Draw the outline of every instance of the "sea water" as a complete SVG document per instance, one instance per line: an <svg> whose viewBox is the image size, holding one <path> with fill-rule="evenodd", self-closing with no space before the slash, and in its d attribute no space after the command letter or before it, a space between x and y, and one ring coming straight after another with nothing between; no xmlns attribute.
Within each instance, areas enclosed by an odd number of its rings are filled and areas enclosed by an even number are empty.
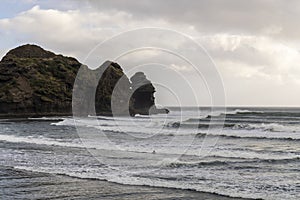
<svg viewBox="0 0 300 200"><path fill-rule="evenodd" d="M168 115L139 116L133 117L114 117L92 116L84 118L63 117L37 118L31 118L23 120L0 120L0 165L20 170L24 170L69 176L85 179L94 179L132 185L143 185L187 189L235 197L248 198L278 199L300 199L300 108L238 108L216 109L191 107L187 108L180 108L172 107Z"/></svg>

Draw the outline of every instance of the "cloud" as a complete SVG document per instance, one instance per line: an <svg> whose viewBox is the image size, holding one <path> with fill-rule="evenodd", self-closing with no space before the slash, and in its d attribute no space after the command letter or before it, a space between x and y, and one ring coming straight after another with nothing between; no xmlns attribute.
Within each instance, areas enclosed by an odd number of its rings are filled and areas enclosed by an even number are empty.
<svg viewBox="0 0 300 200"><path fill-rule="evenodd" d="M215 59L217 65L221 68L228 69L234 76L239 75L244 78L255 77L265 78L267 77L270 79L274 78L274 81L292 80L298 83L300 73L298 65L300 58L300 53L296 48L285 45L279 41L265 36L245 35L216 34L214 35L204 36L197 39L201 44L202 42Z"/></svg>
<svg viewBox="0 0 300 200"><path fill-rule="evenodd" d="M162 19L161 20L151 19L146 20L136 19L132 17L132 14L121 11L114 10L98 12L99 11L75 10L70 10L64 11L53 9L42 9L38 6L35 6L28 11L22 12L15 17L6 19L0 19L0 33L6 34L6 38L16 34L16 42L21 43L22 41L27 42L35 42L45 46L51 49L55 49L70 55L82 57L81 52L90 50L104 40L112 36L121 32L142 27L146 24L150 26L168 27L172 27L172 25L167 23Z"/></svg>
<svg viewBox="0 0 300 200"><path fill-rule="evenodd" d="M177 71L181 71L188 72L193 71L193 70L192 66L183 65L171 64L171 67Z"/></svg>
<svg viewBox="0 0 300 200"><path fill-rule="evenodd" d="M89 2L90 6L101 11L111 9L124 11L130 13L132 13L135 18L145 19L150 18L165 18L169 23L184 24L189 24L195 27L198 32L205 33L230 33L235 34L237 33L267 35L287 39L299 40L298 34L300 30L299 21L294 19L300 18L300 14L299 10L300 6L300 2L296 0L292 0L287 3L283 0L268 0L264 1L258 0L254 0L245 2L238 0L213 0L205 1L192 0L188 1L174 0L166 0L162 1L158 0L139 0L141 1L130 0L124 1L112 0L108 2L103 0L97 1L91 0Z"/></svg>
<svg viewBox="0 0 300 200"><path fill-rule="evenodd" d="M141 27L161 27L181 32L192 36L194 40L203 46L212 57L225 81L225 85L230 88L230 94L236 97L229 97L232 104L238 102L251 104L257 104L258 100L251 98L259 93L253 88L271 88L272 84L282 88L281 93L286 89L299 87L300 81L300 70L299 65L300 61L299 22L295 19L300 17L297 9L300 5L299 1L289 1L289 4L279 0L271 1L257 1L243 2L234 0L220 1L178 1L174 0L159 1L155 0L127 1L90 1L84 3L80 1L68 6L56 7L51 1L44 3L35 0L35 6L10 18L0 19L0 34L4 41L0 50L1 56L6 51L16 45L27 43L37 43L45 48L62 54L77 57L82 63L90 51L98 44L116 34ZM156 62L164 63L176 71L188 75L197 87L197 79L191 77L191 67L173 56L154 51L139 51L123 57L120 61L124 67L138 65L143 61L147 63ZM175 49L179 49L185 53L195 53L192 47L184 40L180 40L170 37L145 38L148 35L137 35L129 40L136 46L145 42L156 44L168 45ZM274 98L276 89L274 89L270 98L264 97L264 102L268 101L272 104L289 104L288 100ZM122 47L122 43L109 47L105 50L112 53ZM204 58L202 65L197 67L202 70L206 70L210 64ZM98 66L100 55L94 54L92 66ZM283 92L300 100L300 96L294 96L295 91ZM243 90L248 90L250 94L237 95ZM160 76L168 76L166 71L161 70ZM208 55L196 53L193 57L207 56ZM243 88L239 86L247 82ZM155 72L150 75L155 76Z"/></svg>

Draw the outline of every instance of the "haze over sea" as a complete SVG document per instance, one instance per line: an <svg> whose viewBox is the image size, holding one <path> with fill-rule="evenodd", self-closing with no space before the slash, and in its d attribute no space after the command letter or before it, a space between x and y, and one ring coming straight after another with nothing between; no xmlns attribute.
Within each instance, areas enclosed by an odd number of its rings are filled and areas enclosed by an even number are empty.
<svg viewBox="0 0 300 200"><path fill-rule="evenodd" d="M70 117L56 117L30 118L22 120L3 119L0 123L0 152L1 199L19 199L48 197L71 198L75 191L74 184L70 184L70 179L93 182L93 187L102 181L106 181L126 185L144 185L152 187L172 188L217 194L220 199L226 197L257 198L277 200L300 199L300 108L227 108L225 113L217 110L212 113L209 108L184 108L172 107L168 115L138 116L133 118L117 117L99 117L91 116L87 118L74 119ZM93 194L92 185L87 190L80 193L78 198ZM51 185L58 182L64 186L66 193ZM39 179L39 184L35 185L29 183L34 179ZM44 193L34 192L37 188Z"/></svg>

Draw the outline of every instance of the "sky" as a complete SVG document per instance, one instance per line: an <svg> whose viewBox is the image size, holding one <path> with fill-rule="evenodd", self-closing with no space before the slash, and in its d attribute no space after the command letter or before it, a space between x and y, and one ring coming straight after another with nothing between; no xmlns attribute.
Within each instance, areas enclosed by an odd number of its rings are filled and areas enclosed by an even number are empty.
<svg viewBox="0 0 300 200"><path fill-rule="evenodd" d="M143 71L156 87L156 103L162 105L183 105L187 106L204 105L249 106L300 106L300 20L300 0L254 0L250 1L230 0L130 0L122 1L114 0L106 1L102 0L96 1L20 0L2 0L0 6L0 57L4 56L8 50L27 43L39 45L56 53L74 57L91 68L96 68L106 59L113 59L121 65L128 77L138 71Z"/></svg>

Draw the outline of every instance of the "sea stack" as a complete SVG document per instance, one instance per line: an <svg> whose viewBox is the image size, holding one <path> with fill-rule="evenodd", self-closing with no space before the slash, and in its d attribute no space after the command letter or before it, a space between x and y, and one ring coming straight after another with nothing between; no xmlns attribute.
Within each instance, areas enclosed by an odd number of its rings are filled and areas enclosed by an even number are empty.
<svg viewBox="0 0 300 200"><path fill-rule="evenodd" d="M137 72L130 78L131 82L132 96L132 103L131 101L132 107L132 115L135 114L147 115L152 114L165 113L170 112L166 109L158 109L155 104L155 100L154 93L156 92L154 87L150 80L148 80L143 72Z"/></svg>
<svg viewBox="0 0 300 200"><path fill-rule="evenodd" d="M137 73L133 75L130 79L133 92L132 95L132 109L135 114L137 114L148 115L150 110L154 105L155 107L154 99L154 95L155 89L151 82L147 79L143 72L137 72Z"/></svg>

